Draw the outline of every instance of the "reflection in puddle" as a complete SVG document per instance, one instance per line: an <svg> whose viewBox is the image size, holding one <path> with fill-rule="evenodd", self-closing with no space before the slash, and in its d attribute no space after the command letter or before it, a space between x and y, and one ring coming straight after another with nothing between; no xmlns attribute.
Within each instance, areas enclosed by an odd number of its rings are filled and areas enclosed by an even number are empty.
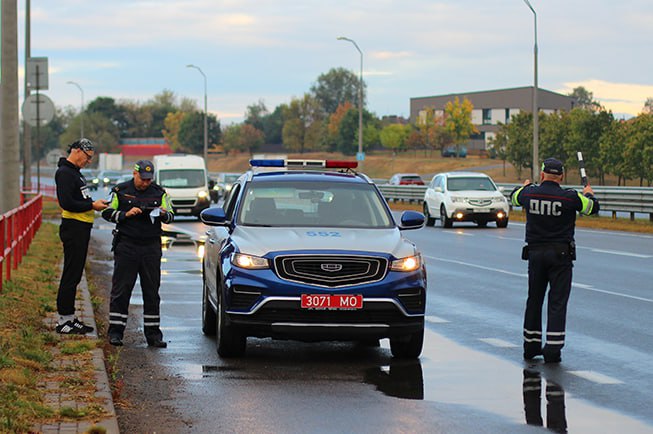
<svg viewBox="0 0 653 434"><path fill-rule="evenodd" d="M199 380L203 378L218 377L221 373L234 372L241 371L242 369L236 367L230 366L202 365L195 365L189 364L183 366L182 373L182 377L192 380Z"/></svg>
<svg viewBox="0 0 653 434"><path fill-rule="evenodd" d="M389 366L375 367L367 370L365 374L365 383L375 385L379 391L388 396L405 399L413 399L420 400L424 399L424 387L422 367L418 359L413 361L392 361Z"/></svg>
<svg viewBox="0 0 653 434"><path fill-rule="evenodd" d="M526 423L529 425L543 426L541 394L542 390L542 380L541 375L538 371L523 369L523 397ZM546 379L546 427L550 430L559 433L567 433L567 423L565 411L565 396L563 388L559 385Z"/></svg>

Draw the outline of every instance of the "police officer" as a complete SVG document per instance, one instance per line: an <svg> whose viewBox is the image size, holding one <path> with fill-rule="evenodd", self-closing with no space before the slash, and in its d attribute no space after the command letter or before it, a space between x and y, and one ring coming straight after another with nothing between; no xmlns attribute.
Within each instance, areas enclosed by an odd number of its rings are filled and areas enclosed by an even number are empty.
<svg viewBox="0 0 653 434"><path fill-rule="evenodd" d="M565 341L566 310L571 288L573 261L575 257L574 235L576 212L586 215L595 214L599 212L599 202L594 198L592 188L588 185L583 188L583 195L572 189L564 189L560 187L564 172L563 164L555 158L548 158L543 162L540 177L541 185L534 185L527 179L523 186L516 188L511 194L511 201L514 206L522 206L527 214L525 238L527 244L522 254L522 259L528 259L528 295L525 312L523 336L524 360L530 360L539 355L543 355L546 363L556 363L561 361L561 351ZM543 348L542 317L542 308L548 285L550 286L548 295L546 340Z"/></svg>
<svg viewBox="0 0 653 434"><path fill-rule="evenodd" d="M75 305L76 290L82 276L86 260L91 231L94 220L94 211L101 211L107 207L106 201L100 200L93 201L87 188L86 180L79 170L85 167L91 162L95 152L94 145L90 140L83 138L69 145L68 150L69 154L67 158L62 157L58 163L58 168L55 174L56 190L59 204L62 209L62 216L59 232L60 238L63 244L64 258L63 270L60 281L57 298L57 309L59 316L55 329L58 334L84 334L92 332L93 328L83 323L75 317Z"/></svg>
<svg viewBox="0 0 653 434"><path fill-rule="evenodd" d="M112 190L112 198L107 209L102 212L103 218L110 222L116 223L113 246L114 256L114 267L111 292L108 335L110 344L118 346L122 345L123 334L127 323L129 302L137 276L139 276L143 295L144 309L144 333L149 346L163 348L167 347L160 328L160 298L159 294L161 254L161 223L170 223L173 219L168 197L164 189L153 182L154 166L150 161L140 160L134 166L133 179L115 186Z"/></svg>

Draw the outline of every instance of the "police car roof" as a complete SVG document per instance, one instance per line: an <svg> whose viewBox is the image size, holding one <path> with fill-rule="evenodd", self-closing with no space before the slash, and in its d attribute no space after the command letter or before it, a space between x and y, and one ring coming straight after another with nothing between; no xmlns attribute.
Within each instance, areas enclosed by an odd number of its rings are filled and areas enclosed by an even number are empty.
<svg viewBox="0 0 653 434"><path fill-rule="evenodd" d="M253 172L251 179L252 182L296 182L300 181L317 182L331 182L354 183L370 183L363 176L353 173L344 173L328 171L308 171L285 170L281 171L277 171Z"/></svg>

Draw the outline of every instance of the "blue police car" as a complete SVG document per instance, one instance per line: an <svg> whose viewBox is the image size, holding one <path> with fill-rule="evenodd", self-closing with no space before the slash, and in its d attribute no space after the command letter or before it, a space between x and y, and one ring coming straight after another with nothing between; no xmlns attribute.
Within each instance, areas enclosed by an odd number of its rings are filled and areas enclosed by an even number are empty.
<svg viewBox="0 0 653 434"><path fill-rule="evenodd" d="M380 191L367 176L354 172L357 162L312 160L250 160L252 168L238 179L225 199L224 206L203 210L200 218L206 225L213 226L207 234L202 267L203 277L202 326L203 334L216 336L218 354L222 357L236 357L245 353L247 337L267 337L308 341L338 340L375 342L389 337L392 355L399 358L419 358L423 344L427 278L423 260L415 245L403 237L401 230L422 228L425 220L421 213L405 210L397 225Z"/></svg>

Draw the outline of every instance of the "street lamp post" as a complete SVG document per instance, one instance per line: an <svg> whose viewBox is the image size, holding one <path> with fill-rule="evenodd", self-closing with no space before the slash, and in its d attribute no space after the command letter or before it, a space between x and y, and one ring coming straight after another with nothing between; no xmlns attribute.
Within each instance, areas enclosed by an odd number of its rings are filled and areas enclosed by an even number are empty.
<svg viewBox="0 0 653 434"><path fill-rule="evenodd" d="M192 64L188 64L187 67L197 69L203 77L204 81L204 133L203 154L204 160L208 163L208 123L207 100L207 80L206 76L203 72L199 67Z"/></svg>
<svg viewBox="0 0 653 434"><path fill-rule="evenodd" d="M534 85L532 101L533 101L533 147L532 174L533 183L539 178L539 166L538 146L539 138L539 119L538 96L538 56L537 33L537 15L534 9L528 0L523 0L533 13L534 17Z"/></svg>
<svg viewBox="0 0 653 434"><path fill-rule="evenodd" d="M84 138L84 92L81 86L77 83L73 81L67 81L67 84L70 84L75 86L80 90L81 94L80 120L80 138Z"/></svg>
<svg viewBox="0 0 653 434"><path fill-rule="evenodd" d="M353 44L360 54L360 71L358 91L359 107L359 123L358 146L358 153L357 158L358 159L362 169L362 165L364 160L362 143L363 137L363 99L362 95L363 81L363 54L355 41L349 38L340 36L336 39L350 42Z"/></svg>

